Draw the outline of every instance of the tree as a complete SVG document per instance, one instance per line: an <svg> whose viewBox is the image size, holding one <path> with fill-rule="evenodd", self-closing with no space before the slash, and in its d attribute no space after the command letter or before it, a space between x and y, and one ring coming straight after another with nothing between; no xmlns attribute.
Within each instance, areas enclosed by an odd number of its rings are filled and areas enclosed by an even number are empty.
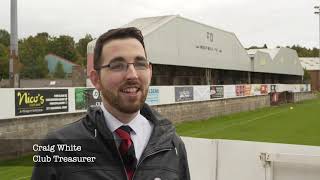
<svg viewBox="0 0 320 180"><path fill-rule="evenodd" d="M311 57L318 57L319 55L319 50L318 49L314 47L311 52Z"/></svg>
<svg viewBox="0 0 320 180"><path fill-rule="evenodd" d="M48 74L48 67L47 63L42 56L38 56L38 57L34 59L30 59L28 60L28 64L24 64L24 67L22 71L21 72L21 76L24 78L29 78L33 79L38 78L46 78Z"/></svg>
<svg viewBox="0 0 320 180"><path fill-rule="evenodd" d="M47 61L45 61L44 57L41 56L40 58L40 56L36 58L36 64L37 64L35 69L38 73L36 74L38 74L38 78L45 78L47 77L49 72L48 67Z"/></svg>
<svg viewBox="0 0 320 180"><path fill-rule="evenodd" d="M82 57L86 57L87 53L87 44L93 40L92 36L90 34L86 34L84 38L79 39L78 43L76 43L76 48Z"/></svg>
<svg viewBox="0 0 320 180"><path fill-rule="evenodd" d="M0 44L2 44L6 47L9 47L10 43L10 36L9 32L3 29L0 29Z"/></svg>
<svg viewBox="0 0 320 180"><path fill-rule="evenodd" d="M304 72L303 79L305 83L306 83L310 82L311 76L309 72L304 68L304 70L303 68Z"/></svg>
<svg viewBox="0 0 320 180"><path fill-rule="evenodd" d="M296 50L297 53L299 57L318 57L319 55L319 49L318 49L314 47L313 49L308 49L310 48L303 47L299 45L293 45L292 47L288 47L295 50Z"/></svg>
<svg viewBox="0 0 320 180"><path fill-rule="evenodd" d="M23 68L21 72L21 77L24 78L42 78L46 77L48 73L48 69L46 61L44 59L45 55L48 53L48 49L49 37L44 35L46 34L44 33L40 33L35 36L36 37L30 36L25 39L20 40L19 43L19 58L22 64L23 64Z"/></svg>
<svg viewBox="0 0 320 180"><path fill-rule="evenodd" d="M53 37L49 42L49 51L57 55L73 62L76 62L78 58L78 56L77 52L75 48L75 43L73 37L65 35L62 35L57 38L58 37Z"/></svg>
<svg viewBox="0 0 320 180"><path fill-rule="evenodd" d="M63 67L63 66L59 61L56 65L54 75L54 77L59 78L64 78L65 77L65 73Z"/></svg>
<svg viewBox="0 0 320 180"><path fill-rule="evenodd" d="M1 76L0 80L2 78L8 78L9 76L9 51L8 47L7 47L4 45L0 43L0 78Z"/></svg>
<svg viewBox="0 0 320 180"><path fill-rule="evenodd" d="M83 65L81 66L85 66L87 64L86 62L87 50L87 46L89 42L93 40L92 36L90 34L86 34L85 37L79 40L77 44L76 42L76 48L80 56L80 59L78 64Z"/></svg>
<svg viewBox="0 0 320 180"><path fill-rule="evenodd" d="M0 79L4 78L8 78L9 76L9 57L10 55L9 50L10 40L10 36L9 32L8 32L4 29L0 29Z"/></svg>
<svg viewBox="0 0 320 180"><path fill-rule="evenodd" d="M48 33L46 32L40 32L42 33L37 33L36 37L42 37L48 40L50 37Z"/></svg>

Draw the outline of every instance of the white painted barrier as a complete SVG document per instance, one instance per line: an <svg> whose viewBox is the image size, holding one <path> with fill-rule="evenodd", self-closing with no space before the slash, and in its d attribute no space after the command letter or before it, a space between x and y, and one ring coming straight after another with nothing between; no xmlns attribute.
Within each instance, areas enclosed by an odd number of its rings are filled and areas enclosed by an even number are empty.
<svg viewBox="0 0 320 180"><path fill-rule="evenodd" d="M242 141L228 140L213 140L187 137L183 137L187 150L191 176L193 180L303 180L320 180L320 165L319 161L320 153L320 147L314 146L297 145L269 143ZM267 153L272 155L267 161L261 157L261 153Z"/></svg>
<svg viewBox="0 0 320 180"><path fill-rule="evenodd" d="M194 180L198 179L207 180L215 179L216 175L217 150L217 146L216 141L211 140L207 139L195 138L190 138L184 137L183 140L186 146L187 154L188 152L188 157L191 179Z"/></svg>

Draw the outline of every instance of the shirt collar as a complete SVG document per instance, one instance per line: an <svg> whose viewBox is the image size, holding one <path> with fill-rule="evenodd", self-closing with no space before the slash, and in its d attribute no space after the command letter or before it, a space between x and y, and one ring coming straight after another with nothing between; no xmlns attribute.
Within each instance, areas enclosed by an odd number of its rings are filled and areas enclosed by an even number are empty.
<svg viewBox="0 0 320 180"><path fill-rule="evenodd" d="M135 118L133 119L127 124L125 124L120 121L109 112L108 111L104 106L102 103L101 108L102 109L105 119L106 123L111 132L113 132L117 129L123 125L127 125L131 127L134 132L135 133L137 134L143 130L140 128L144 127L142 125L143 121L141 121L141 118L146 119L140 114L140 110Z"/></svg>

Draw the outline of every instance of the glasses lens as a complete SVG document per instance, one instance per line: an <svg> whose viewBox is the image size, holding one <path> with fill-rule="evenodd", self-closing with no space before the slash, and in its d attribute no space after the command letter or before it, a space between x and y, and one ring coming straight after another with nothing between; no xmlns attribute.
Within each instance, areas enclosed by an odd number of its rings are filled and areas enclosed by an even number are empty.
<svg viewBox="0 0 320 180"><path fill-rule="evenodd" d="M127 64L128 63L122 62L113 62L109 64L109 66L110 70L115 71L122 71L126 70Z"/></svg>
<svg viewBox="0 0 320 180"><path fill-rule="evenodd" d="M134 65L136 70L146 70L148 67L148 62L146 61L137 61L139 62L135 62Z"/></svg>

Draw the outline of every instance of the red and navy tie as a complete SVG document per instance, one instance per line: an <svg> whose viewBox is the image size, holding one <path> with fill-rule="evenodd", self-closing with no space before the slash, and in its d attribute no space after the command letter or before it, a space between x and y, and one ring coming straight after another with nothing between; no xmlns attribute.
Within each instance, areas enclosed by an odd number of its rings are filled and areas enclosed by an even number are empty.
<svg viewBox="0 0 320 180"><path fill-rule="evenodd" d="M136 167L137 161L135 154L134 144L133 143L131 139L130 133L132 130L129 126L125 125L123 125L115 131L119 137L120 137L121 141L119 148L119 151L121 155L122 159L126 169L127 175L129 180L132 180L132 177Z"/></svg>

